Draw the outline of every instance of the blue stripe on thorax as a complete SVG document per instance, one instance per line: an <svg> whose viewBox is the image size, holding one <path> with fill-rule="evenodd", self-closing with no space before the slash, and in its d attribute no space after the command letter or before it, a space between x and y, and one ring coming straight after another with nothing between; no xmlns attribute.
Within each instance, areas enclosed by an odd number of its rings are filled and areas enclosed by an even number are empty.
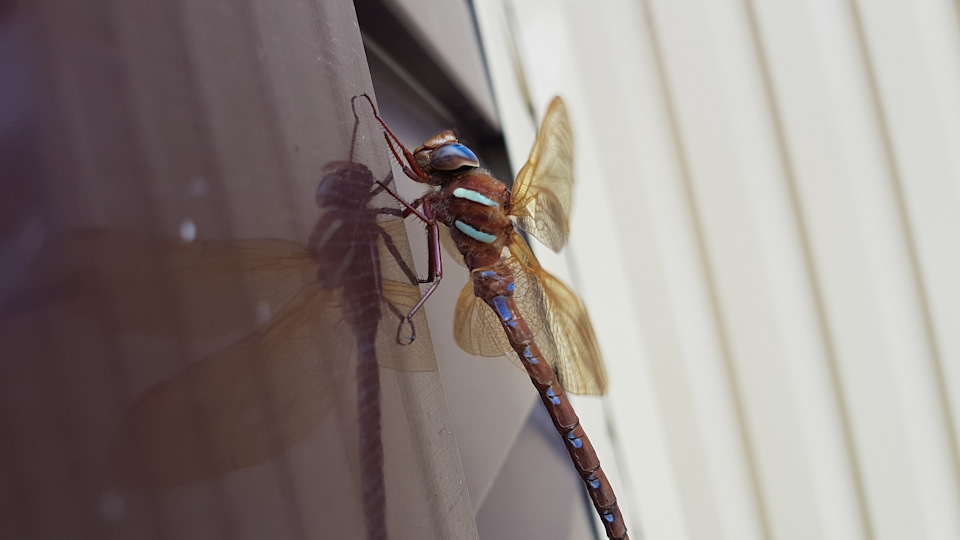
<svg viewBox="0 0 960 540"><path fill-rule="evenodd" d="M453 192L454 197L465 199L482 204L486 206L497 208L499 206L496 202L476 191L463 188L456 188Z"/></svg>
<svg viewBox="0 0 960 540"><path fill-rule="evenodd" d="M482 232L467 224L457 219L454 224L458 230L470 237L480 242L489 244L494 242L497 236Z"/></svg>

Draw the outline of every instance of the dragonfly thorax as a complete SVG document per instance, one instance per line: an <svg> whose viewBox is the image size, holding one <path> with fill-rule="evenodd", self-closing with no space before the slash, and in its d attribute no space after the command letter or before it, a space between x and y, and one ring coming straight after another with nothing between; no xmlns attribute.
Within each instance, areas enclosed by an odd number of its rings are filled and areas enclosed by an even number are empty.
<svg viewBox="0 0 960 540"><path fill-rule="evenodd" d="M445 183L441 189L426 198L433 214L439 222L449 227L453 238L468 267L475 268L490 265L499 260L502 249L508 245L514 229L509 213L511 193L506 186L481 169L458 174L455 180Z"/></svg>

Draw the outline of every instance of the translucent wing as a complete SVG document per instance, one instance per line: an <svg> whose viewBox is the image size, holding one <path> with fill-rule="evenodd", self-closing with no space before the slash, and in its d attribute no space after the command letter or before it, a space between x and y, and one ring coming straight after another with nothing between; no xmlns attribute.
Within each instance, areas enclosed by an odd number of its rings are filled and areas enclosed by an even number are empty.
<svg viewBox="0 0 960 540"><path fill-rule="evenodd" d="M454 324L454 337L459 347L468 353L479 356L492 357L505 356L513 350L494 312L480 299L474 295L472 282L468 282L461 291L456 306Z"/></svg>
<svg viewBox="0 0 960 540"><path fill-rule="evenodd" d="M517 219L518 226L540 240L550 249L557 251L565 245L569 234L569 216L572 203L573 181L573 139L571 127L564 103L559 97L555 97L548 107L529 158L517 176L512 189L513 214Z"/></svg>
<svg viewBox="0 0 960 540"><path fill-rule="evenodd" d="M531 294L517 299L518 308L525 319L529 313L542 314L546 323L539 332L532 328L537 344L557 374L560 382L565 390L580 394L604 394L606 387L606 374L591 323L585 308L575 293L568 287L541 267L527 244L520 235L515 233L510 249L513 256L527 276L527 282L540 285L531 289Z"/></svg>
<svg viewBox="0 0 960 540"><path fill-rule="evenodd" d="M454 328L455 340L462 349L471 354L490 357L509 355L513 350L495 313L485 302L475 296L472 281L461 290L455 312ZM511 259L510 264L514 272L515 282L515 298L519 306L526 306L526 311L522 313L532 332L536 334L544 328L544 316L543 307L540 303L544 296L538 291L541 287L537 274L528 273L517 259Z"/></svg>
<svg viewBox="0 0 960 540"><path fill-rule="evenodd" d="M296 442L318 423L334 404L355 352L355 342L333 305L333 293L311 284L300 291L272 323L233 345L196 363L178 375L154 387L134 406L126 421L126 440L137 480L156 487L171 486L213 477L235 469L263 462Z"/></svg>

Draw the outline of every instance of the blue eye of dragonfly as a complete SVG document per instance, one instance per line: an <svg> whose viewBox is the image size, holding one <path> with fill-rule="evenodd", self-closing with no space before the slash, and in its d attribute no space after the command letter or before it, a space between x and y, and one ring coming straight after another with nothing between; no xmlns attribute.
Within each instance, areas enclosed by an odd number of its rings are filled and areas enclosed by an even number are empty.
<svg viewBox="0 0 960 540"><path fill-rule="evenodd" d="M463 145L458 143L453 143L442 146L433 151L430 156L430 166L435 169L441 171L452 171L464 167L479 167L479 161L475 154L469 149Z"/></svg>

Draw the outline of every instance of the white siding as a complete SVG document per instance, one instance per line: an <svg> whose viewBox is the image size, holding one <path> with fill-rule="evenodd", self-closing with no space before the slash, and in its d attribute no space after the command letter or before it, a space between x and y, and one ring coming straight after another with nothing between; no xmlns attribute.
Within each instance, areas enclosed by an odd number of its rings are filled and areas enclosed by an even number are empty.
<svg viewBox="0 0 960 540"><path fill-rule="evenodd" d="M565 97L577 131L577 185L571 244L561 258L538 253L582 294L594 320L613 383L601 406L581 399L587 425L615 424L614 438L590 431L619 496L634 538L667 539L960 539L960 331L960 6L949 1L613 0L592 4L538 0L476 0L475 5L500 113L515 168L527 156L536 120L525 113L524 100L531 99L539 116L554 93ZM529 98L517 80L517 66L526 78ZM510 39L516 41L517 59L510 58Z"/></svg>

